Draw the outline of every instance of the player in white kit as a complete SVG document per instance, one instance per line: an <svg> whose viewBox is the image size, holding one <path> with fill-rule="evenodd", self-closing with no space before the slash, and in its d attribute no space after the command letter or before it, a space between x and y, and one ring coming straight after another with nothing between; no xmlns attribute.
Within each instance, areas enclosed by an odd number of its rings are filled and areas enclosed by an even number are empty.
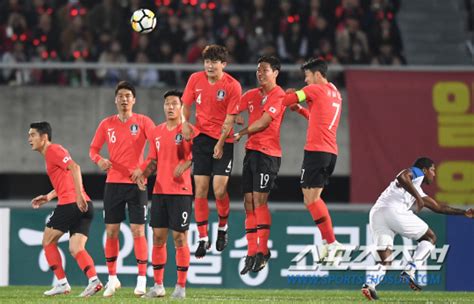
<svg viewBox="0 0 474 304"><path fill-rule="evenodd" d="M397 234L410 239L418 241L418 245L413 255L413 260L401 274L402 279L407 280L411 289L417 291L422 290L417 283L415 275L416 269L420 267L433 249L436 242L436 235L423 220L415 214L425 207L437 213L452 215L463 215L472 219L474 214L472 209L465 210L454 208L442 203L437 202L422 191L421 184L432 184L435 176L435 166L432 160L422 156L416 160L412 167L401 171L379 197L370 211L369 224L381 261L381 266L378 271L370 271L367 276L368 280L363 286L361 290L364 296L371 300L379 299L375 288L382 280L372 278L382 278L386 272L386 267L392 262L387 259L392 254L394 239Z"/></svg>

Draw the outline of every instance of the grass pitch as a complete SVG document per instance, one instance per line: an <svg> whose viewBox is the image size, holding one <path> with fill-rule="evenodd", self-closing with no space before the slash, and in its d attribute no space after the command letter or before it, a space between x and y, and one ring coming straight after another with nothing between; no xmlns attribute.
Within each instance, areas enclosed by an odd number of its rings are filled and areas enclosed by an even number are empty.
<svg viewBox="0 0 474 304"><path fill-rule="evenodd" d="M265 289L220 289L188 288L185 302L196 303L296 303L363 303L367 301L358 290L351 291L343 290L304 290L282 289L277 290ZM85 299L76 297L83 289L79 287L73 287L71 294L62 296L45 297L41 294L50 286L11 286L9 287L0 287L0 303L108 303L127 303L162 302L183 302L179 300L172 300L169 296L172 292L173 288L167 288L167 294L164 298L156 299L142 299L134 296L132 287L119 289L113 298L103 298L100 293L93 297ZM474 303L474 293L464 292L438 292L424 291L415 293L409 290L404 291L379 291L380 300L377 302L396 303Z"/></svg>

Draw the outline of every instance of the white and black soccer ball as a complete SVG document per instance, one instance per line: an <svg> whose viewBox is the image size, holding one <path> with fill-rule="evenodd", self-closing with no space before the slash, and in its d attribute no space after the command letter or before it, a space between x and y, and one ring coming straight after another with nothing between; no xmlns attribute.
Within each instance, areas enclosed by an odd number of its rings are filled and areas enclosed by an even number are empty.
<svg viewBox="0 0 474 304"><path fill-rule="evenodd" d="M133 30L139 33L145 34L150 32L155 28L156 24L156 18L155 13L148 9L139 9L133 12L130 22Z"/></svg>

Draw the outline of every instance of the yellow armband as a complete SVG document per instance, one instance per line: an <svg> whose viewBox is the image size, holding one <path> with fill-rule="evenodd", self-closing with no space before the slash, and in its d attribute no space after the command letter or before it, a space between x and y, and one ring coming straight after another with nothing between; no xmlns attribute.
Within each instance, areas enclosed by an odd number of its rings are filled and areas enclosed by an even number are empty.
<svg viewBox="0 0 474 304"><path fill-rule="evenodd" d="M299 90L295 92L297 96L298 100L299 104L300 103L306 100L306 96L303 90Z"/></svg>

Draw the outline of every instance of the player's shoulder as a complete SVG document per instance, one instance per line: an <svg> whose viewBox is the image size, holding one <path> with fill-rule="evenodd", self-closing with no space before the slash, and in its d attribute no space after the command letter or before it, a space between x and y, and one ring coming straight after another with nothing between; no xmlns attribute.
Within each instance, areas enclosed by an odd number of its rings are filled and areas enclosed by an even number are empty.
<svg viewBox="0 0 474 304"><path fill-rule="evenodd" d="M281 97L279 96L285 96L286 94L282 87L278 85L271 91L272 96L273 95Z"/></svg>
<svg viewBox="0 0 474 304"><path fill-rule="evenodd" d="M136 113L134 113L134 115L137 120L142 121L153 122L153 120L148 116L144 114Z"/></svg>
<svg viewBox="0 0 474 304"><path fill-rule="evenodd" d="M193 73L192 73L189 78L189 81L193 81L195 82L205 80L207 80L207 77L205 72L203 71L198 71Z"/></svg>
<svg viewBox="0 0 474 304"><path fill-rule="evenodd" d="M240 88L241 86L239 81L229 74L225 72L224 73L223 79L226 84L234 86L238 86Z"/></svg>
<svg viewBox="0 0 474 304"><path fill-rule="evenodd" d="M67 154L69 153L68 150L61 145L56 143L52 143L47 150L47 153L50 154Z"/></svg>
<svg viewBox="0 0 474 304"><path fill-rule="evenodd" d="M100 125L108 124L113 123L118 120L118 116L115 114L113 115L111 115L106 117L101 121Z"/></svg>
<svg viewBox="0 0 474 304"><path fill-rule="evenodd" d="M260 93L260 89L258 88L254 88L247 90L242 96L242 97L246 97L247 98L252 97L256 95L259 95Z"/></svg>

